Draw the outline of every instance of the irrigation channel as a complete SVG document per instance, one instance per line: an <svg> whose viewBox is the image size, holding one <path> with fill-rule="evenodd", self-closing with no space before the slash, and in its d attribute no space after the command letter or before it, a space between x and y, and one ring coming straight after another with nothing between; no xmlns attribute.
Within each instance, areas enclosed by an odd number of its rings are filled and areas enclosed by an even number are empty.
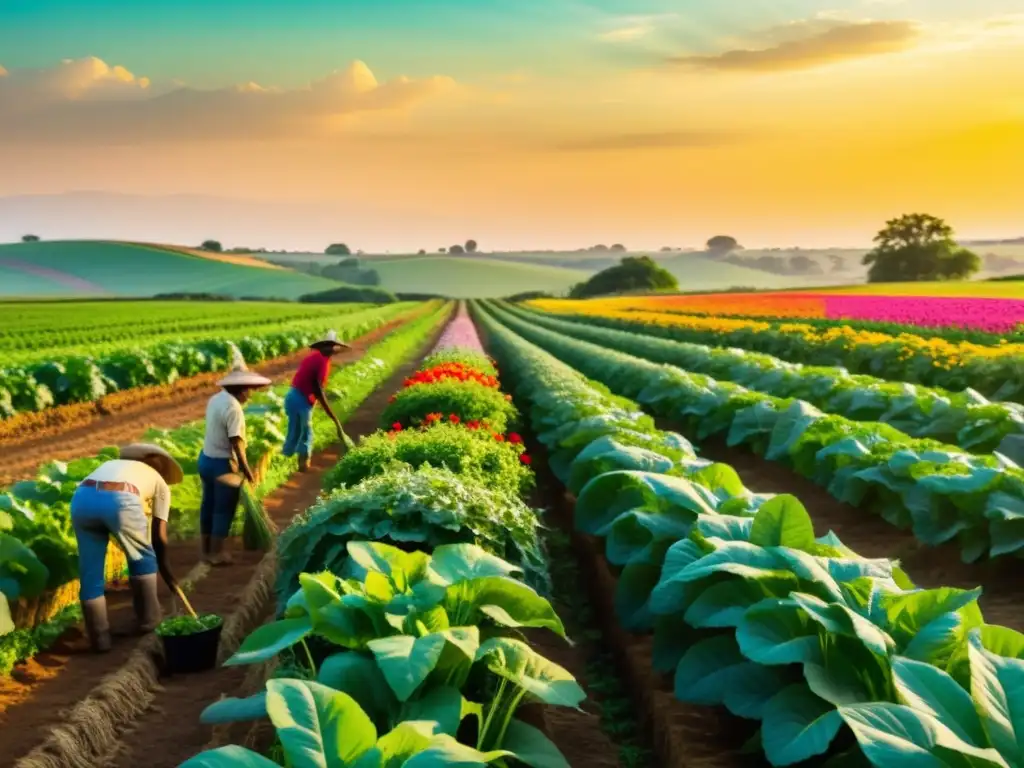
<svg viewBox="0 0 1024 768"><path fill-rule="evenodd" d="M73 628L51 647L0 681L0 765L21 768L90 768L94 766L173 768L200 751L229 743L245 743L256 748L269 746L267 730L244 725L212 727L200 723L201 710L223 696L244 696L262 688L266 667L224 667L199 675L164 677L160 675L160 643L158 637L116 638L113 651L103 655L90 654L81 628ZM635 641L616 629L611 601L614 579L594 549L571 534L571 501L547 471L542 449L537 448L538 485L529 503L550 512L547 546L551 552L554 604L565 623L572 645L542 632L528 632L528 640L541 654L570 671L589 694L581 710L536 706L529 720L548 735L574 768L651 768L655 766L699 765L688 758L697 754L664 728L665 715L681 709L650 672L650 660L636 657ZM175 573L191 586L191 601L199 611L221 614L225 619L219 660L226 660L251 631L272 617L276 561L272 553L237 552L233 567L212 569L200 562L198 541L173 542L170 557ZM205 382L149 411L133 407L123 422L112 416L80 427L83 452L138 436L148 425L172 426L170 412L178 410L180 423L198 416L210 390ZM341 448L333 445L313 458L308 474L297 474L263 501L265 508L280 529L314 503L321 490L323 474L339 460ZM355 440L374 431L389 399L432 347L440 331L409 362L403 365L345 421L345 431ZM130 596L123 591L107 593L113 632L128 630L132 620ZM356 360L371 343L388 332L393 323L359 339L342 364ZM286 376L294 357L260 366ZM181 610L161 584L165 610ZM55 431L32 438L60 443L63 436Z"/></svg>

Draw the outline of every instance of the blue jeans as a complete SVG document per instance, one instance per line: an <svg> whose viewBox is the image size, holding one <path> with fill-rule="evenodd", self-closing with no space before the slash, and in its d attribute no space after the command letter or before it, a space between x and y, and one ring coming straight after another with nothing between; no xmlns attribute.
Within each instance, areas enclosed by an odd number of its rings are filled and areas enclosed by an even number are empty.
<svg viewBox="0 0 1024 768"><path fill-rule="evenodd" d="M200 509L200 535L224 538L229 536L231 526L240 500L241 488L218 482L217 478L234 471L230 459L212 458L201 452L199 456L197 466L202 488L202 497Z"/></svg>
<svg viewBox="0 0 1024 768"><path fill-rule="evenodd" d="M287 457L297 454L308 458L311 454L313 447L313 433L312 426L313 406L304 395L295 388L291 388L286 396L284 404L288 420L288 425L286 437L282 450L282 454Z"/></svg>
<svg viewBox="0 0 1024 768"><path fill-rule="evenodd" d="M141 499L133 493L105 491L92 487L80 486L73 495L70 506L70 514L79 549L80 599L85 601L103 597L105 589L105 564L108 544L111 536L127 555L129 575L134 578L156 573L158 569L155 553L152 546L148 519Z"/></svg>

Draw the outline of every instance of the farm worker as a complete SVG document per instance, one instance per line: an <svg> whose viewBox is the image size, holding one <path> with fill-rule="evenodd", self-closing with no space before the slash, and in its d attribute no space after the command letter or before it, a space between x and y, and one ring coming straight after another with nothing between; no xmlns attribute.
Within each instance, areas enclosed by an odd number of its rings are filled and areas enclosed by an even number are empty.
<svg viewBox="0 0 1024 768"><path fill-rule="evenodd" d="M126 553L137 631L141 633L152 631L161 620L161 608L157 588L157 571L173 592L177 583L167 563L167 528L171 496L169 486L182 482L183 472L176 460L160 446L139 443L122 447L118 459L105 462L78 485L70 504L70 516L79 548L80 598L86 630L92 649L97 652L110 651L111 640L105 595L105 565L108 543L111 536Z"/></svg>
<svg viewBox="0 0 1024 768"><path fill-rule="evenodd" d="M285 407L288 418L288 429L282 452L284 456L298 455L300 472L307 471L313 443L312 422L313 409L318 401L336 427L339 439L343 439L342 426L329 405L324 390L330 368L330 359L343 349L351 347L338 340L336 332L330 329L325 337L310 344L312 351L301 362L292 380L290 389L285 399Z"/></svg>
<svg viewBox="0 0 1024 768"><path fill-rule="evenodd" d="M226 549L226 542L240 500L242 479L254 485L256 481L246 459L246 432L245 415L242 407L254 390L270 385L270 379L248 370L237 348L232 369L217 385L223 389L209 400L206 412L204 445L198 458L198 471L202 486L202 497L200 509L200 529L203 560L214 565L231 565L232 559Z"/></svg>

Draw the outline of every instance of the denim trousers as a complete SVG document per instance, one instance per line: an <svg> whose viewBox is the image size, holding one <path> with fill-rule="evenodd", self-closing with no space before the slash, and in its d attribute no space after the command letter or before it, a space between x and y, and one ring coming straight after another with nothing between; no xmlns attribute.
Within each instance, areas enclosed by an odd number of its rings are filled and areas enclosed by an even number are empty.
<svg viewBox="0 0 1024 768"><path fill-rule="evenodd" d="M141 499L133 493L105 491L94 487L80 486L73 495L70 506L70 514L79 549L80 599L85 601L103 597L105 589L105 564L108 544L111 536L126 554L130 576L134 578L156 573L158 569L156 557L151 542L148 519Z"/></svg>
<svg viewBox="0 0 1024 768"><path fill-rule="evenodd" d="M198 459L198 473L201 481L202 495L200 510L200 535L224 538L229 536L232 523L240 500L241 488L218 482L217 478L235 471L231 461L227 459L209 457L201 452Z"/></svg>
<svg viewBox="0 0 1024 768"><path fill-rule="evenodd" d="M293 387L289 391L285 399L285 409L288 420L288 425L286 437L282 450L282 454L287 457L297 454L307 457L311 456L313 445L313 432L312 427L313 405L309 402L307 397Z"/></svg>

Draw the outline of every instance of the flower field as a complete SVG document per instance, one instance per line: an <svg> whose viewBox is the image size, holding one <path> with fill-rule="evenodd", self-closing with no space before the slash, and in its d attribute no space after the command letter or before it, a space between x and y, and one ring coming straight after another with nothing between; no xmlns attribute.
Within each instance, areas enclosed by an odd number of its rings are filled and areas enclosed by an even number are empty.
<svg viewBox="0 0 1024 768"><path fill-rule="evenodd" d="M897 295L862 295L824 292L816 293L780 293L742 293L633 297L591 300L588 304L600 309L632 311L676 312L695 315L782 319L818 319L864 321L897 326L930 328L956 327L998 334L1013 332L1024 325L1024 298L1004 298Z"/></svg>
<svg viewBox="0 0 1024 768"><path fill-rule="evenodd" d="M608 309L597 302L578 302L555 300L536 300L528 303L531 307L552 313L572 316L611 327L637 330L675 340L765 353L789 362L807 365L841 367L854 374L865 374L893 381L920 384L956 391L972 389L991 399L1024 402L1024 343L981 344L965 341L951 341L918 333L889 333L861 330L848 325L821 327L808 323L775 323L756 319Z"/></svg>

